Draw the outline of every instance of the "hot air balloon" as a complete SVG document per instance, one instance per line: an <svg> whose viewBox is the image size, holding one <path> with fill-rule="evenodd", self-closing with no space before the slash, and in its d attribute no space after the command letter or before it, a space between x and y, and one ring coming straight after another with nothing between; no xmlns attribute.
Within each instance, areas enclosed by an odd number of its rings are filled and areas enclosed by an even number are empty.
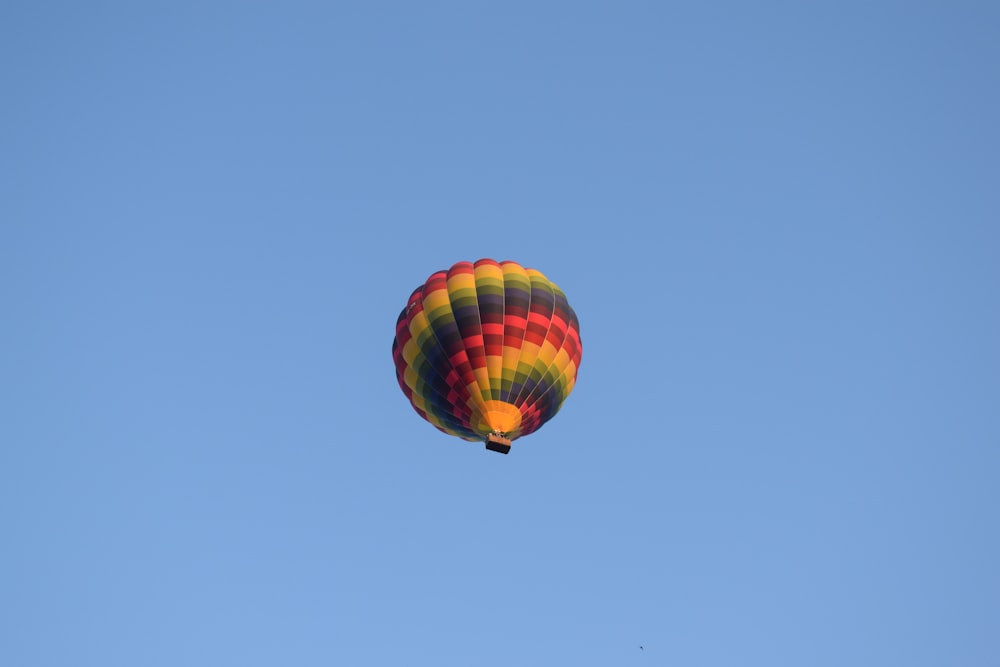
<svg viewBox="0 0 1000 667"><path fill-rule="evenodd" d="M460 262L435 273L413 291L398 318L392 352L398 383L418 414L442 432L467 440L485 442L487 449L507 454L514 439L533 433L556 414L574 387L582 355L578 321L563 292L540 272L511 261L479 260L475 262Z"/></svg>

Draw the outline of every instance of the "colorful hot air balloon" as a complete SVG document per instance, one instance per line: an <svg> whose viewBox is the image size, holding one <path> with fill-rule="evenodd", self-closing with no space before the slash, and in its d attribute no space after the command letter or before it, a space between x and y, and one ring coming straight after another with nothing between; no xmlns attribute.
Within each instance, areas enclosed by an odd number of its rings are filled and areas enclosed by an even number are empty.
<svg viewBox="0 0 1000 667"><path fill-rule="evenodd" d="M582 353L578 321L563 292L540 272L512 262L482 259L474 263L461 261L445 271L438 271L413 291L397 322L392 351L399 385L419 415L443 432L471 441L486 441L486 448L507 454L512 440L536 431L559 410L575 384Z"/></svg>

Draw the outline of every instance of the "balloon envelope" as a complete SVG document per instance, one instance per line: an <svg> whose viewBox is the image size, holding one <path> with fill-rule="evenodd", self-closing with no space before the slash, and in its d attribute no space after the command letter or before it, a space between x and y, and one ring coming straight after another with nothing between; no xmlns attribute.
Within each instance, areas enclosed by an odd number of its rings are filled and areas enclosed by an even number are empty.
<svg viewBox="0 0 1000 667"><path fill-rule="evenodd" d="M486 441L489 448L506 452L511 440L534 432L555 415L574 387L582 355L578 321L563 292L540 272L513 262L482 259L476 262L459 262L447 270L436 272L414 290L398 318L392 350L398 383L418 414L443 432L471 441ZM498 448L490 445L499 441L506 443Z"/></svg>

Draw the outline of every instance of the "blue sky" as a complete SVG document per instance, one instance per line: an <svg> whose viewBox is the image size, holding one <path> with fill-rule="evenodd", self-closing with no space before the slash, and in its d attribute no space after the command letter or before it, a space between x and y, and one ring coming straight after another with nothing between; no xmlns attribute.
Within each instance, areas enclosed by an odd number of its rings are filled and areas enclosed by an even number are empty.
<svg viewBox="0 0 1000 667"><path fill-rule="evenodd" d="M20 666L385 665L986 666L1000 655L1000 94L1000 9L975 2L699 3L10 3L0 10L0 538L0 664ZM578 385L558 416L504 457L441 434L415 416L396 384L389 350L396 318L411 290L435 270L484 256L539 268L564 289L580 318L584 352Z"/></svg>

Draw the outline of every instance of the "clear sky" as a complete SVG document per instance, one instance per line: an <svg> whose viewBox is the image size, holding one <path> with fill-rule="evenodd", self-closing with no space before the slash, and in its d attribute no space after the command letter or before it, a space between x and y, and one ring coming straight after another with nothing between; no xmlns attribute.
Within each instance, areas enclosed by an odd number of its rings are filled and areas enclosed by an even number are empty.
<svg viewBox="0 0 1000 667"><path fill-rule="evenodd" d="M14 667L675 665L694 666L994 666L1000 656L1000 6L993 2L875 2L818 3L518 2L4 2L0 12L0 662ZM565 291L580 318L584 352L578 385L556 418L502 456L438 432L415 414L396 385L390 352L395 321L411 290L435 270L482 257L514 260L542 271Z"/></svg>

